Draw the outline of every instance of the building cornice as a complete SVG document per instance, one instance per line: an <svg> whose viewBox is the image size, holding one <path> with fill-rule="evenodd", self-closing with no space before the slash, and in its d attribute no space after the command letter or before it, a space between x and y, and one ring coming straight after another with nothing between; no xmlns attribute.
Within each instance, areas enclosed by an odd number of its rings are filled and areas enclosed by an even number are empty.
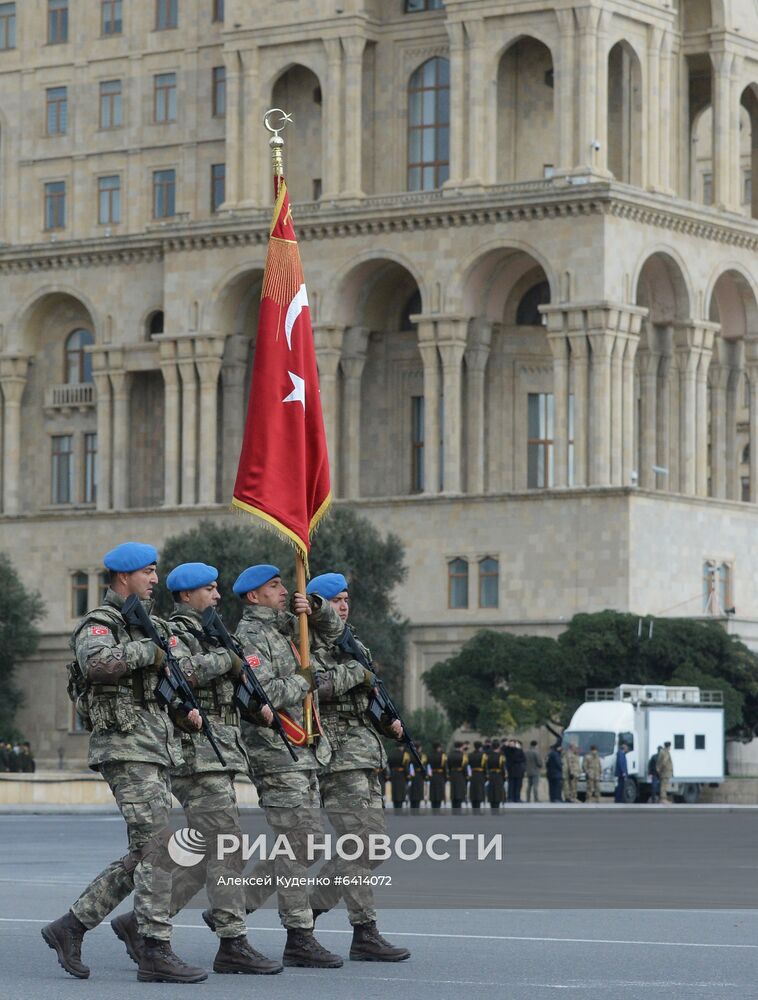
<svg viewBox="0 0 758 1000"><path fill-rule="evenodd" d="M430 230L573 219L602 215L711 242L758 251L758 221L611 181L587 177L482 187L474 191L453 190L373 196L343 205L336 201L302 204L295 209L298 238L303 242L362 237L382 237ZM265 245L269 234L270 208L228 212L215 219L195 222L182 220L173 225L152 228L146 233L129 236L0 247L0 274L62 270L158 261L173 253Z"/></svg>

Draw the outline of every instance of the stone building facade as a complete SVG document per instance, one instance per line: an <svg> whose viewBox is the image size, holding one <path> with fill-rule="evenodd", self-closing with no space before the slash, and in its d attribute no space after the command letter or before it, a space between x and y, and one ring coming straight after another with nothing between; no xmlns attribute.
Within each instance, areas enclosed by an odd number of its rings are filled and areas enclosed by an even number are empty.
<svg viewBox="0 0 758 1000"><path fill-rule="evenodd" d="M42 648L23 673L28 702L19 719L45 763L75 764L83 758L83 737L75 733L61 669L67 636L79 611L100 599L100 554L114 543L135 536L160 542L208 516L227 518L244 418L272 198L264 109L276 105L294 113L284 153L313 317L335 493L406 542L410 576L398 598L412 623L407 694L411 704L426 704L421 673L483 626L555 635L575 612L609 607L649 614L730 614L726 626L758 640L758 571L750 555L758 514L758 225L752 178L758 141L758 5L752 0L483 0L247 0L0 0L0 370L2 433L0 544L48 604Z"/></svg>

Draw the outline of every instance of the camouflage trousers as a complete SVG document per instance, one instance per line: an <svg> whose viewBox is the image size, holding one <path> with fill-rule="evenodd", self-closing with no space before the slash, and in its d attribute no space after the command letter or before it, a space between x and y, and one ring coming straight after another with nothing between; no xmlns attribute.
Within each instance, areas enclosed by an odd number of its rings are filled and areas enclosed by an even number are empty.
<svg viewBox="0 0 758 1000"><path fill-rule="evenodd" d="M89 929L94 928L124 899L134 890L134 910L140 935L170 940L171 926L169 917L171 879L165 848L171 804L171 793L167 766L141 762L108 762L100 765L100 771L108 783L127 826L129 852L125 856L112 863L91 882L71 908L75 916Z"/></svg>
<svg viewBox="0 0 758 1000"><path fill-rule="evenodd" d="M337 837L349 834L359 837L364 843L364 851L368 851L368 835L386 833L381 783L373 768L321 773L319 780L322 802ZM319 872L319 877L329 878L329 885L319 885L310 898L313 909L330 910L344 897L351 925L364 924L377 919L371 885L334 885L334 875L364 877L381 864L378 860L372 861L365 857L350 862L338 857L332 857Z"/></svg>
<svg viewBox="0 0 758 1000"><path fill-rule="evenodd" d="M564 773L562 779L562 796L564 801L569 802L577 802L577 776Z"/></svg>
<svg viewBox="0 0 758 1000"><path fill-rule="evenodd" d="M268 880L268 884L248 885L246 891L246 908L249 913L261 906L275 890L278 894L278 911L283 926L288 929L313 927L313 917L306 886L287 885L280 880L307 878L306 872L315 859L308 859L308 836L321 834L323 830L319 809L319 787L315 772L302 770L253 775L260 803L265 812L267 821L276 837L284 836L295 858L279 855L273 860L259 862L246 877Z"/></svg>
<svg viewBox="0 0 758 1000"><path fill-rule="evenodd" d="M216 933L221 938L239 937L246 934L244 887L226 883L240 875L244 867L241 857L241 850L218 859L217 836L223 834L235 835L241 841L238 805L232 776L227 772L214 771L171 778L171 790L183 807L188 827L201 833L206 841L206 855L202 863L192 867L177 868L174 873L171 903L171 917L186 906L195 894L205 885L216 927Z"/></svg>
<svg viewBox="0 0 758 1000"><path fill-rule="evenodd" d="M599 778L591 777L587 776L587 788L586 793L587 801L592 802L600 802L600 795Z"/></svg>

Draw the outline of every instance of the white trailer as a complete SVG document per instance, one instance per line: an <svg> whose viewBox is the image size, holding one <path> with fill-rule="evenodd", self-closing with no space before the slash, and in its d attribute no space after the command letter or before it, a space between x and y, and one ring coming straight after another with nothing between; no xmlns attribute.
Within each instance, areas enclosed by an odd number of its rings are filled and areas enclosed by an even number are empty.
<svg viewBox="0 0 758 1000"><path fill-rule="evenodd" d="M651 788L647 770L648 760L666 741L670 742L674 773L671 789L674 796L687 802L697 802L701 786L724 781L724 716L722 691L702 691L696 687L624 684L614 689L587 689L585 702L578 708L563 735L563 746L575 743L582 758L595 744L602 759L601 793L610 795L614 793L616 753L622 742L628 745L627 760L629 776L625 786L625 801L632 802L649 797ZM587 790L583 775L579 783L580 792Z"/></svg>

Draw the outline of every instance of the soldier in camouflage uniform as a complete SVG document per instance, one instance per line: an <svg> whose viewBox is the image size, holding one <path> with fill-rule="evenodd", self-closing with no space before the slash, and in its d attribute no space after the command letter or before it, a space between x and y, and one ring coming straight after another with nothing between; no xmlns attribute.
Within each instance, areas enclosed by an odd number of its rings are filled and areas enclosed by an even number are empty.
<svg viewBox="0 0 758 1000"><path fill-rule="evenodd" d="M586 801L591 802L600 802L600 792L599 785L602 772L602 762L596 746L592 745L588 754L584 755L583 766L587 781Z"/></svg>
<svg viewBox="0 0 758 1000"><path fill-rule="evenodd" d="M387 759L380 738L366 717L374 676L373 672L335 643L316 638L312 652L319 694L321 724L332 748L332 759L318 770L321 800L338 837L349 834L362 838L367 852L369 836L386 834L381 786L376 776L377 769L385 766ZM332 909L344 895L353 932L350 960L397 962L411 957L407 949L393 946L382 937L376 926L376 913L371 886L364 884L333 885L334 876L365 878L380 862L362 858L352 863L333 857L320 871L320 877L329 879L332 884L320 887L311 897L314 918ZM349 614L348 585L343 574L329 573L313 578L306 589L309 595L317 595L331 603L345 628ZM401 723L396 721L387 726L384 735L397 739L402 737ZM371 653L355 638L365 663L371 663Z"/></svg>
<svg viewBox="0 0 758 1000"><path fill-rule="evenodd" d="M577 793L577 783L580 770L580 761L577 752L577 748L575 744L570 744L567 751L563 754L562 771L562 795L564 802L569 802L574 803L578 802Z"/></svg>
<svg viewBox="0 0 758 1000"><path fill-rule="evenodd" d="M78 695L77 706L91 729L88 764L107 780L127 825L129 852L106 868L85 890L67 914L42 929L43 939L56 951L62 968L80 980L89 977L89 969L80 961L83 934L97 925L134 889L137 926L143 941L138 977L139 981L199 982L208 978L205 970L185 964L171 949L170 899L171 879L164 848L171 806L169 767L181 764L180 747L166 709L157 702L154 690L166 656L160 648L125 622L120 611L127 597L135 594L151 608L152 587L157 583L155 548L137 543L122 543L106 555L103 562L110 573L110 584L102 606L87 614L74 631L71 642L77 657L71 668L71 691ZM186 716L191 725L199 728L201 721L196 710ZM156 628L167 636L168 625L154 618Z"/></svg>
<svg viewBox="0 0 758 1000"><path fill-rule="evenodd" d="M307 858L307 837L321 833L317 768L327 763L332 753L327 739L321 735L313 746L299 745L298 760L294 762L275 731L243 723L242 729L261 806L275 834L286 836L297 860L278 856L274 862L261 862L251 871L251 877L303 878L312 861ZM260 565L247 568L232 587L244 603L244 613L235 634L293 742L305 742L303 701L310 687L301 670L295 642L297 635L297 618L286 610L288 594L276 566ZM288 933L283 958L284 965L323 968L340 968L342 959L323 948L313 935L313 916L305 886L278 887L279 916ZM295 593L293 603L295 614L308 613L310 626L328 642L340 637L343 625L329 603ZM249 886L245 903L249 912L263 905L276 886Z"/></svg>
<svg viewBox="0 0 758 1000"><path fill-rule="evenodd" d="M212 968L218 973L273 974L283 971L281 964L265 957L252 948L247 939L244 889L224 881L240 875L245 865L238 854L219 859L215 847L219 834L235 835L242 840L233 778L238 773L250 774L250 763L240 733L240 716L233 699L243 663L233 652L210 646L202 630L201 615L206 608L218 605L217 569L202 563L185 563L170 572L165 583L174 596L175 606L170 620L172 652L195 690L196 701L205 712L227 766L223 766L203 733L181 732L183 764L171 769L171 790L183 807L188 828L201 832L208 846L205 864L176 870L174 877L171 916L183 908L206 881L215 930L221 942ZM112 921L114 931L125 943L132 958L139 960L139 945L133 936L136 928L133 912ZM270 708L262 709L266 723L272 719Z"/></svg>

